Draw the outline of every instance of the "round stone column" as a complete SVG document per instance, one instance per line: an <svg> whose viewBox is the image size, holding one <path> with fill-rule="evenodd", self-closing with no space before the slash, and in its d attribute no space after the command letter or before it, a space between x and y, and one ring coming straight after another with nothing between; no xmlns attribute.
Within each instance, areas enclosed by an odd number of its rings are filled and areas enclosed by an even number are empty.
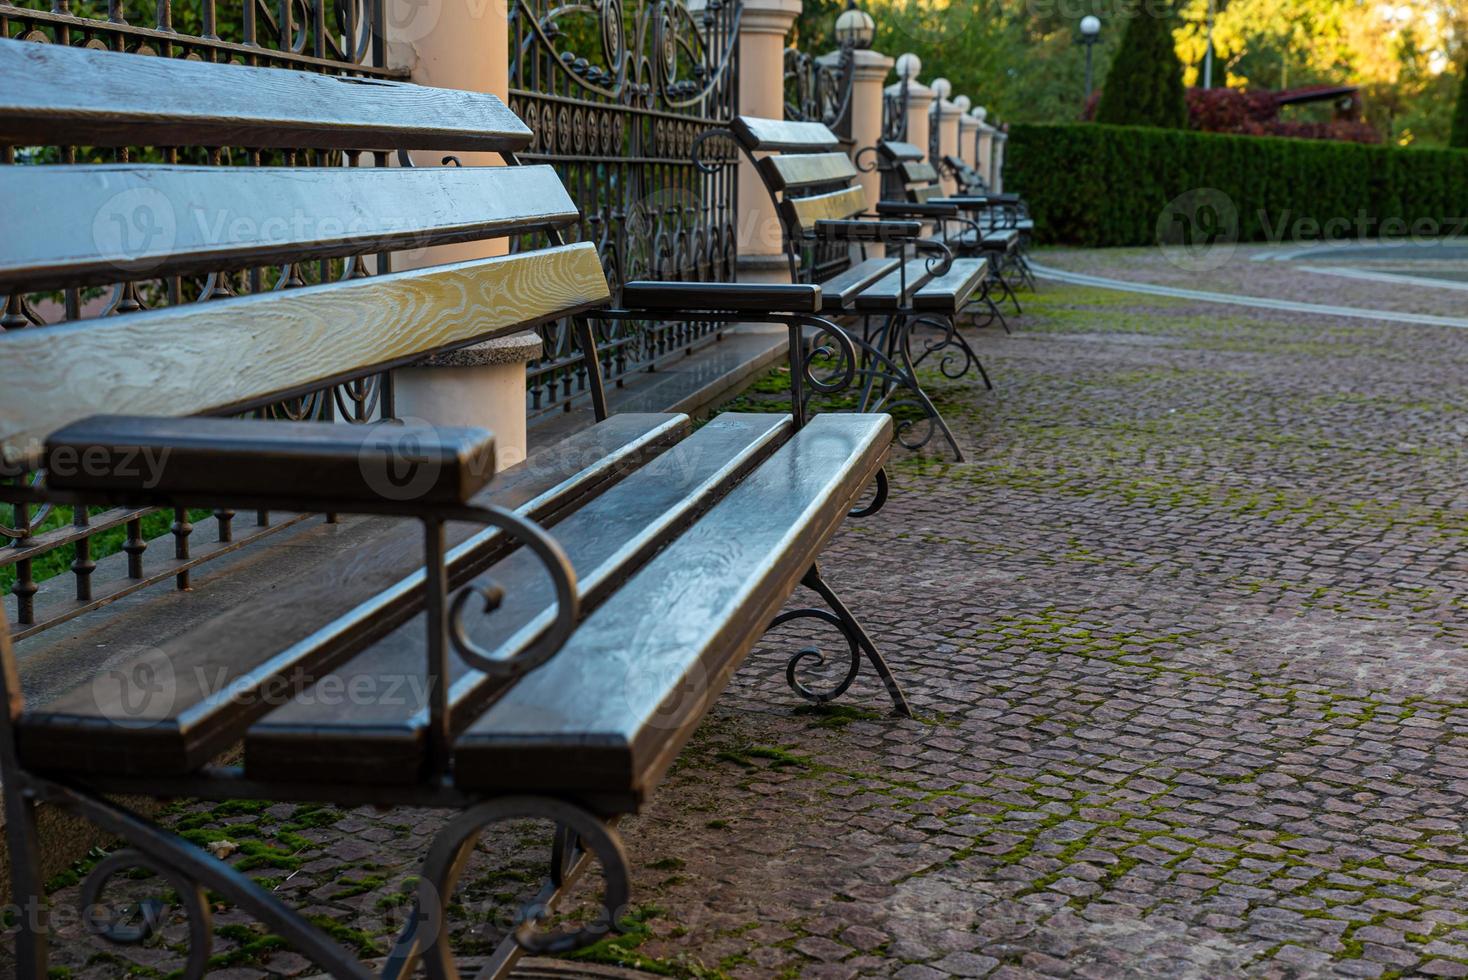
<svg viewBox="0 0 1468 980"><path fill-rule="evenodd" d="M857 50L853 52L854 58L851 103L851 131L854 154L875 145L880 141L883 129L884 97L883 85L894 63L894 58L869 50ZM874 208L881 196L881 174L874 169L858 178L867 193L868 209ZM862 162L874 162L873 154L869 153L862 156Z"/></svg>
<svg viewBox="0 0 1468 980"><path fill-rule="evenodd" d="M393 372L396 415L440 425L471 425L490 429L496 437L497 465L502 469L523 459L526 452L526 363L540 355L541 343L538 333L529 331L440 355ZM412 82L429 86L493 93L508 101L509 75L508 7L506 0L433 0L386 0L390 64L409 67ZM394 268L400 270L481 258L508 252L508 242L501 240L468 242L400 252L394 255ZM501 165L497 153L455 153L464 167ZM439 166L441 154L419 151L411 155L418 166Z"/></svg>
<svg viewBox="0 0 1468 980"><path fill-rule="evenodd" d="M994 135L993 177L991 183L991 188L995 194L1003 193L1004 183L1004 166L1005 148L1008 138L1007 132L1002 129L996 129Z"/></svg>
<svg viewBox="0 0 1468 980"><path fill-rule="evenodd" d="M958 155L963 162L971 167L976 167L977 139L979 128L979 123L972 115L965 113L960 115L958 122L959 128Z"/></svg>
<svg viewBox="0 0 1468 980"><path fill-rule="evenodd" d="M906 131L904 141L916 145L926 155L929 149L930 119L930 107L933 100L933 91L914 79L907 84ZM890 86L885 90L890 94L901 98L902 82Z"/></svg>
<svg viewBox="0 0 1468 980"><path fill-rule="evenodd" d="M988 187L992 190L994 127L985 122L985 109L981 107L975 110L974 115L978 123L977 154L976 168L980 173Z"/></svg>
<svg viewBox="0 0 1468 980"><path fill-rule="evenodd" d="M948 155L957 155L960 111L954 103L946 99L938 99L933 114L938 130L938 158L930 161L943 175L940 181L945 194L950 195L956 193L957 186L956 179L947 173L942 158Z"/></svg>
<svg viewBox="0 0 1468 980"><path fill-rule="evenodd" d="M786 38L802 8L801 0L745 0L740 19L738 77L740 114L781 120L784 115L784 54ZM789 282L789 270L784 255L779 221L770 197L749 159L741 159L738 173L737 276L741 281L764 282Z"/></svg>

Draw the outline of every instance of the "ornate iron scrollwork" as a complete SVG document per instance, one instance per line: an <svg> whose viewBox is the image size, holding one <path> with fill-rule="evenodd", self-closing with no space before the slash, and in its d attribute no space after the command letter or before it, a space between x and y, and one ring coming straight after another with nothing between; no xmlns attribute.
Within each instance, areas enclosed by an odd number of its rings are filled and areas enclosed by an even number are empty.
<svg viewBox="0 0 1468 980"><path fill-rule="evenodd" d="M733 70L741 5L735 0L713 0L695 11L677 0L604 0L557 3L552 0L515 0L511 10L511 107L535 133L521 160L555 165L584 218L565 238L596 243L614 297L622 284L633 279L734 280L737 237L732 153L706 172L694 166L689 156L697 134L732 117L737 89ZM638 323L589 317L601 356L603 376L610 380L653 365L716 337L719 326L711 323ZM530 368L528 392L531 412L555 407L589 390L571 323L559 321L542 328L545 355Z"/></svg>

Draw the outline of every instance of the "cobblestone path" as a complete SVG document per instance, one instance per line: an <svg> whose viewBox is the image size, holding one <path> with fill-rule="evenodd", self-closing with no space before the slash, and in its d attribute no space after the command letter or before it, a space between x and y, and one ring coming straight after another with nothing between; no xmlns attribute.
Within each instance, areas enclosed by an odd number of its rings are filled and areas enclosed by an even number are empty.
<svg viewBox="0 0 1468 980"><path fill-rule="evenodd" d="M1468 477L1468 332L1315 319L1052 286L1028 303L1012 337L986 330L977 343L1000 390L990 395L971 377L936 388L971 461L954 465L938 453L898 457L889 507L840 536L824 566L885 647L921 718L894 721L869 674L834 711L806 711L783 685L784 659L801 638L783 635L747 663L646 814L625 825L639 902L627 937L596 947L591 958L684 977L1121 977L1468 976ZM230 839L248 867L366 951L383 948L406 904L403 890L439 818L419 813L177 805L168 817L202 840ZM509 827L476 857L455 929L465 956L479 955L498 934L494 911L518 894L545 853L540 838ZM227 907L217 915L219 977L310 974L307 963ZM161 975L177 966L178 923L153 945L113 951L73 938L57 954L75 976Z"/></svg>

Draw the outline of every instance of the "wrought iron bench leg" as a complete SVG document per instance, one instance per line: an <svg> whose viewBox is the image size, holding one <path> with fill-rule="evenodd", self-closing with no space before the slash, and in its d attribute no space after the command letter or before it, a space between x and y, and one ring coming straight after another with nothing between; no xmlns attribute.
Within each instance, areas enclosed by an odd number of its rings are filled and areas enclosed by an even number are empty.
<svg viewBox="0 0 1468 980"><path fill-rule="evenodd" d="M905 717L914 717L911 708L885 660L864 628L821 575L818 564L813 564L802 579L802 583L820 596L830 609L806 608L786 611L772 620L771 629L796 619L813 618L832 625L840 631L848 644L850 658L846 674L835 687L823 692L814 691L796 678L796 672L803 662L813 659L816 666L824 665L825 657L816 647L807 647L797 651L787 660L786 671L787 684L798 694L812 703L823 704L838 698L847 691L858 675L864 655L880 678L893 704L895 713Z"/></svg>

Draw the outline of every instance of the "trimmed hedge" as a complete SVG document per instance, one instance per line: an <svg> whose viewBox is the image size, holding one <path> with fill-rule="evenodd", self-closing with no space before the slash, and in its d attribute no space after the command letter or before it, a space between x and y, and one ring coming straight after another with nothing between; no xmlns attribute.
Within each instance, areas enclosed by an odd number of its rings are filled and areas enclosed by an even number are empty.
<svg viewBox="0 0 1468 980"><path fill-rule="evenodd" d="M1013 125L1006 153L1004 189L1021 193L1029 202L1039 242L1091 246L1133 246L1157 244L1159 220L1179 196L1205 188L1222 192L1237 209L1237 240L1245 242L1403 236L1408 234L1464 234L1468 205L1468 151L1411 149L1340 142L1244 136L1092 124Z"/></svg>

